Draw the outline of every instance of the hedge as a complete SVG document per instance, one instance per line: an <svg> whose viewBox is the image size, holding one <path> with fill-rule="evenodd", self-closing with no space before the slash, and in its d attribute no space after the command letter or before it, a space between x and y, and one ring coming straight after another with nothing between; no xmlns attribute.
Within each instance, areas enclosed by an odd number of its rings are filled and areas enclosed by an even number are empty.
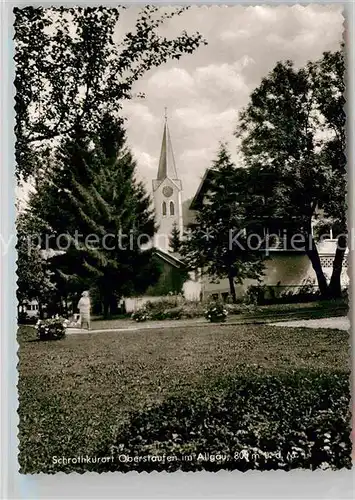
<svg viewBox="0 0 355 500"><path fill-rule="evenodd" d="M349 405L350 400L349 373L323 373L300 371L276 375L264 375L253 373L226 377L213 384L207 389L198 389L183 397L176 396L170 397L160 405L132 414L128 423L119 434L115 442L104 447L100 456L112 456L112 461L95 465L95 471L170 471L181 470L186 471L232 469L244 471L251 469L262 470L279 469L287 471L295 468L316 469L351 468L350 414Z"/></svg>
<svg viewBox="0 0 355 500"><path fill-rule="evenodd" d="M309 315L329 314L333 315L346 314L348 309L348 305L343 299L337 300L316 301L308 303L293 303L264 305L260 306L251 304L237 303L239 304L223 304L229 315L250 316L264 317L269 315L288 314L301 314L305 312ZM168 298L153 302L148 302L131 316L136 321L141 321L140 317L151 320L193 319L205 316L206 308L216 301L207 300L206 302L192 302L184 300L179 301L175 298L168 297Z"/></svg>

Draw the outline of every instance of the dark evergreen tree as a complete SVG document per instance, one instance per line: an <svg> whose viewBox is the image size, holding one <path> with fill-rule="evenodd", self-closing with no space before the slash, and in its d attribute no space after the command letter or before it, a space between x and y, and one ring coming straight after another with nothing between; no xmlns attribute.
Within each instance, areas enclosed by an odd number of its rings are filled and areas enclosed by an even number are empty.
<svg viewBox="0 0 355 500"><path fill-rule="evenodd" d="M30 202L33 211L45 220L52 229L51 243L57 251L64 250L52 260L63 290L71 291L77 301L75 294L81 292L85 288L95 288L101 297L105 315L113 311L120 297L143 292L159 276L159 272L152 258L152 250L144 246L153 237L155 230L154 215L150 207L150 199L141 183L137 182L135 178L136 164L125 144L125 133L121 120L105 115L102 121L99 135L91 139L78 127L75 139L65 140L58 150L52 170L52 178L43 180Z"/></svg>
<svg viewBox="0 0 355 500"><path fill-rule="evenodd" d="M180 231L176 222L174 222L171 234L169 238L169 243L171 251L175 253L179 253L181 245L181 238Z"/></svg>
<svg viewBox="0 0 355 500"><path fill-rule="evenodd" d="M243 169L237 169L232 162L225 146L221 145L217 158L213 165L213 173L206 196L205 202L197 213L196 220L192 226L189 236L184 240L181 250L182 255L189 268L200 269L214 281L223 278L228 277L232 300L236 302L235 283L240 283L247 278L259 278L263 271L263 253L250 249L246 237L245 229L250 223L251 214L246 210L248 194L245 190L247 179L247 172Z"/></svg>

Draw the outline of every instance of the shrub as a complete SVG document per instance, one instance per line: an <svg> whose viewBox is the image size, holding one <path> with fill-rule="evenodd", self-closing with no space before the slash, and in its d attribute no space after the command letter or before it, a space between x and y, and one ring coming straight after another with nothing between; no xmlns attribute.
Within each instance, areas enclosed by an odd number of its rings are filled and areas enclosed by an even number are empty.
<svg viewBox="0 0 355 500"><path fill-rule="evenodd" d="M191 318L203 315L202 307L196 312L196 304L187 301L181 296L170 296L155 302L147 301L143 309L144 309L151 320L161 320L174 319Z"/></svg>
<svg viewBox="0 0 355 500"><path fill-rule="evenodd" d="M143 322L149 319L150 319L150 315L148 313L147 309L144 307L141 308L137 310L132 313L131 318L137 322Z"/></svg>
<svg viewBox="0 0 355 500"><path fill-rule="evenodd" d="M146 471L159 470L172 471L180 469L184 471L234 469L245 471L250 469L263 470L280 469L285 471L297 468L318 469L351 467L350 413L349 409L350 395L348 374L342 373L299 372L267 376L254 373L226 377L208 388L198 390L183 397L178 396L170 397L158 406L132 414L129 421L118 435L116 441L102 450L102 456L112 456L114 461L94 467L97 472L110 471ZM136 461L121 461L120 456L144 458ZM164 455L177 457L171 461L163 460ZM161 459L147 460L148 455L161 457Z"/></svg>
<svg viewBox="0 0 355 500"><path fill-rule="evenodd" d="M320 293L319 289L315 285L314 279L308 278L302 281L302 285L295 289L297 290L287 290L281 293L280 296L271 300L267 300L266 303L301 303L315 301L320 299Z"/></svg>
<svg viewBox="0 0 355 500"><path fill-rule="evenodd" d="M319 293L319 288L315 287L315 283L314 279L310 278L305 278L307 279L304 279L296 294L296 295L303 296L310 296L315 295L313 296L319 297L320 291Z"/></svg>
<svg viewBox="0 0 355 500"><path fill-rule="evenodd" d="M265 296L267 292L268 287L265 285L253 285L249 286L244 297L244 303L250 305L259 305L264 303L265 301Z"/></svg>
<svg viewBox="0 0 355 500"><path fill-rule="evenodd" d="M261 309L252 304L226 304L225 306L226 310L227 308L228 314L246 314L255 313L259 311Z"/></svg>
<svg viewBox="0 0 355 500"><path fill-rule="evenodd" d="M152 312L152 311L156 312L161 311L163 311L167 309L177 307L178 305L178 301L184 299L179 298L176 296L172 295L157 301L147 301L145 305L148 311Z"/></svg>
<svg viewBox="0 0 355 500"><path fill-rule="evenodd" d="M206 305L204 303L195 301L188 301L184 304L183 309L183 313L182 317L185 319L192 319L205 316L204 315L204 313Z"/></svg>
<svg viewBox="0 0 355 500"><path fill-rule="evenodd" d="M214 303L210 303L205 311L205 318L211 322L225 322L228 314L228 312L226 308L223 303L217 302L212 302Z"/></svg>
<svg viewBox="0 0 355 500"><path fill-rule="evenodd" d="M166 312L165 310L158 310L150 313L150 316L152 320L154 320L158 321L167 319Z"/></svg>
<svg viewBox="0 0 355 500"><path fill-rule="evenodd" d="M345 287L342 291L342 292L341 296L344 301L348 302L349 297L348 288L349 287Z"/></svg>
<svg viewBox="0 0 355 500"><path fill-rule="evenodd" d="M67 319L57 316L56 317L43 320L38 320L36 324L37 335L40 340L58 340L62 339L65 335L65 330L69 323Z"/></svg>
<svg viewBox="0 0 355 500"><path fill-rule="evenodd" d="M183 308L181 307L174 307L176 308L172 308L165 311L165 318L163 319L181 319L183 316Z"/></svg>
<svg viewBox="0 0 355 500"><path fill-rule="evenodd" d="M304 280L303 281L301 286L293 288L286 288L278 285L274 286L258 284L260 285L252 285L248 288L243 300L245 304L257 305L280 304L294 303L309 302L317 300L320 298L320 293L317 287L314 286L314 280L309 278Z"/></svg>

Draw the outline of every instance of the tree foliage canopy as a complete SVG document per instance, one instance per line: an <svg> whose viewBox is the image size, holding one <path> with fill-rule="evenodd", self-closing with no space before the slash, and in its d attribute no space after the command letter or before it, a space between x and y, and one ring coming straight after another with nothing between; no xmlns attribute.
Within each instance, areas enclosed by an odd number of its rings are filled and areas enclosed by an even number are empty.
<svg viewBox="0 0 355 500"><path fill-rule="evenodd" d="M42 221L26 210L18 216L16 225L17 227L17 254L18 258L17 263L17 297L20 304L27 300L38 300L40 307L46 300L50 300L55 292L55 284L53 280L53 273L51 270L49 261L41 250L37 236L41 232L45 231L45 227Z"/></svg>
<svg viewBox="0 0 355 500"><path fill-rule="evenodd" d="M315 270L321 292L326 295L328 287L321 266L317 249L312 237L312 222L318 217L330 217L339 230L338 248L334 263L331 284L336 295L340 293L340 273L345 250L346 216L346 180L344 90L344 55L342 51L332 53L325 53L320 61L310 62L303 68L296 68L291 61L281 62L264 78L259 86L252 92L249 104L240 114L240 122L235 134L241 141L241 148L247 168L254 179L263 179L258 189L263 201L260 205L260 216L266 213L273 217L292 223L311 245L304 247Z"/></svg>
<svg viewBox="0 0 355 500"><path fill-rule="evenodd" d="M153 237L156 228L150 200L142 184L135 179L136 164L130 152L125 145L125 134L121 120L105 115L101 123L100 133L92 144L82 129L77 127L75 137L64 139L54 155L51 176L42 179L30 201L31 211L45 221L51 229L50 245L57 251L62 251L51 260L64 294L66 289L79 292L86 288L92 288L97 290L106 309L120 298L136 293L143 293L150 283L159 278L159 271L152 258L152 249L144 248L149 238Z"/></svg>
<svg viewBox="0 0 355 500"><path fill-rule="evenodd" d="M181 245L181 236L179 228L177 223L175 222L174 222L170 237L169 238L169 245L171 249L172 252L177 253L179 252Z"/></svg>
<svg viewBox="0 0 355 500"><path fill-rule="evenodd" d="M252 213L247 210L249 198L245 188L248 180L247 171L234 165L225 146L221 145L217 158L212 165L210 180L203 204L196 214L196 219L187 238L183 243L181 252L188 266L194 269L201 268L213 282L228 276L231 294L235 302L236 298L234 283L241 283L246 278L259 278L263 273L262 253L249 250L244 230L251 221Z"/></svg>
<svg viewBox="0 0 355 500"><path fill-rule="evenodd" d="M187 7L170 8L163 15L158 6L147 6L142 8L135 23L134 29L120 36L122 13L125 7L111 8L101 7L52 7L48 8L38 7L15 8L15 55L16 71L15 80L16 94L15 101L17 142L16 147L18 173L25 178L36 172L36 162L29 145L72 133L79 122L85 129L96 132L103 114L117 112L121 106L122 100L132 98L133 85L147 71L171 59L179 59L184 53L192 53L204 41L200 33L189 35L185 31L175 38L169 39L159 33L159 29L163 23L183 12Z"/></svg>

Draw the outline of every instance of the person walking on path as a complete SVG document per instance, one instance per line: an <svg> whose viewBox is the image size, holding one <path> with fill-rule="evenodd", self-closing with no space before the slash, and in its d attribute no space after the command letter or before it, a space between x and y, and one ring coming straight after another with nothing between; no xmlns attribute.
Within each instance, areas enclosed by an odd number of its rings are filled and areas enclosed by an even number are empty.
<svg viewBox="0 0 355 500"><path fill-rule="evenodd" d="M81 328L84 328L84 323L89 331L90 329L90 316L91 304L88 291L84 291L78 303L78 307L80 314L80 318Z"/></svg>

